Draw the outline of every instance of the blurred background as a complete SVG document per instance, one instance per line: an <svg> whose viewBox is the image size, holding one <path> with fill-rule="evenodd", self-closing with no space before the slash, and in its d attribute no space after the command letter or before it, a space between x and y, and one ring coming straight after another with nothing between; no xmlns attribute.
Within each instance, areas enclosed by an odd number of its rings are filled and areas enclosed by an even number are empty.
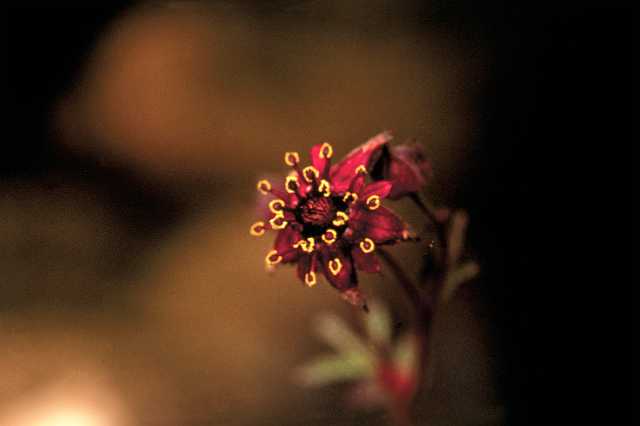
<svg viewBox="0 0 640 426"><path fill-rule="evenodd" d="M328 310L354 320L355 314L326 284L304 289L288 267L267 275L262 260L272 241L250 238L247 227L255 220L255 181L268 173L283 173L282 153L329 140L340 157L381 130L393 129L397 143L413 138L424 144L435 171L427 193L434 204L466 208L471 214L471 246L483 265L483 277L471 294L440 314L438 351L445 373L432 395L421 395L416 408L424 424L623 423L629 416L626 378L631 352L615 338L630 328L628 310L611 308L626 298L628 277L621 277L620 254L612 252L621 222L621 198L612 191L628 181L619 157L627 149L630 78L631 16L621 3L604 8L585 4L503 6L500 2L445 1L373 2L308 1L114 2L101 7L4 8L5 132L0 185L0 425L115 425L386 424L384 413L363 414L345 406L343 389L301 390L291 379L291 369L326 349L310 332L314 316ZM361 283L367 293L390 301L400 323L408 321L406 301L379 277L365 277ZM421 258L411 247L398 247L408 273L418 272ZM392 206L419 229L420 218L409 204Z"/></svg>

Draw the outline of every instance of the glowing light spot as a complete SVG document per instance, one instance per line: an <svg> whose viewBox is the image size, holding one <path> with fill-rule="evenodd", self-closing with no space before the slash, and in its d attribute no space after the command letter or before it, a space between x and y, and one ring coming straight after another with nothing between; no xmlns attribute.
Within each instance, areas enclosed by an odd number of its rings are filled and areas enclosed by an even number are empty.
<svg viewBox="0 0 640 426"><path fill-rule="evenodd" d="M381 203L381 200L379 195L372 195L367 198L367 199L365 204L369 210L375 210L380 207Z"/></svg>
<svg viewBox="0 0 640 426"><path fill-rule="evenodd" d="M358 200L358 196L356 193L350 192L346 192L344 196L343 197L343 201L346 203L354 203Z"/></svg>
<svg viewBox="0 0 640 426"><path fill-rule="evenodd" d="M286 165L293 167L299 163L300 161L300 157L298 153L296 152L285 152L284 157L284 161Z"/></svg>
<svg viewBox="0 0 640 426"><path fill-rule="evenodd" d="M406 240L410 238L410 234L408 230L403 230L401 235L403 240Z"/></svg>
<svg viewBox="0 0 640 426"><path fill-rule="evenodd" d="M278 254L277 250L272 250L266 255L265 260L267 266L273 266L281 262L283 257Z"/></svg>
<svg viewBox="0 0 640 426"><path fill-rule="evenodd" d="M369 238L364 238L359 244L360 249L365 253L370 253L374 251L375 249L375 243Z"/></svg>
<svg viewBox="0 0 640 426"><path fill-rule="evenodd" d="M97 426L106 424L103 420L89 412L85 412L78 410L60 410L47 417L46 419L42 419L42 423L38 422L37 425L48 426Z"/></svg>
<svg viewBox="0 0 640 426"><path fill-rule="evenodd" d="M276 215L276 216L269 220L269 222L271 226L274 230L280 230L285 228L289 224L288 223L281 214Z"/></svg>
<svg viewBox="0 0 640 426"><path fill-rule="evenodd" d="M269 181L265 179L258 181L257 186L258 191L265 195L271 191L272 187Z"/></svg>
<svg viewBox="0 0 640 426"><path fill-rule="evenodd" d="M281 215L283 214L283 210L282 210L286 204L283 200L279 199L275 199L271 201L270 201L268 205L269 208L271 212L277 215Z"/></svg>
<svg viewBox="0 0 640 426"><path fill-rule="evenodd" d="M293 175L291 175L286 177L285 182L285 190L289 193L295 193L298 187L298 180L297 176Z"/></svg>
<svg viewBox="0 0 640 426"><path fill-rule="evenodd" d="M335 276L337 276L340 272L341 271L343 266L341 261L340 259L336 257L328 262L328 266L331 273Z"/></svg>
<svg viewBox="0 0 640 426"><path fill-rule="evenodd" d="M318 179L320 175L319 171L313 166L308 166L303 169L303 176L306 181L310 183L311 183L315 180L313 179ZM312 175L314 176L310 176L310 174Z"/></svg>
<svg viewBox="0 0 640 426"><path fill-rule="evenodd" d="M355 174L357 175L361 173L363 174L367 174L368 173L366 167L363 165L359 165L355 170Z"/></svg>
<svg viewBox="0 0 640 426"><path fill-rule="evenodd" d="M338 211L336 214L336 219L333 220L333 225L337 226L341 226L345 224L349 219L348 215L342 211Z"/></svg>
<svg viewBox="0 0 640 426"><path fill-rule="evenodd" d="M306 273L304 277L305 284L309 287L316 285L317 281L315 272L311 271L307 273Z"/></svg>
<svg viewBox="0 0 640 426"><path fill-rule="evenodd" d="M322 179L318 188L318 192L323 193L321 194L325 197L329 197L331 194L330 188L330 184L327 180L323 179Z"/></svg>
<svg viewBox="0 0 640 426"><path fill-rule="evenodd" d="M337 239L337 233L335 230L331 229L327 229L325 233L322 235L322 239L326 244L330 245L334 243Z"/></svg>
<svg viewBox="0 0 640 426"><path fill-rule="evenodd" d="M332 146L328 143L323 143L320 149L319 153L319 157L322 159L327 159L331 158L333 154L333 150Z"/></svg>
<svg viewBox="0 0 640 426"><path fill-rule="evenodd" d="M264 234L265 232L265 223L262 221L258 221L253 224L250 229L250 234L253 236L260 236Z"/></svg>

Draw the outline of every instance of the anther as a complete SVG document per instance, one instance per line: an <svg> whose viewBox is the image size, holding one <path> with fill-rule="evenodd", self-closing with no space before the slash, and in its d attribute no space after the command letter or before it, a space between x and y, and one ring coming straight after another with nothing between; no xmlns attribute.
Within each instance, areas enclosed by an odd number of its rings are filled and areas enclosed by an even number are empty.
<svg viewBox="0 0 640 426"><path fill-rule="evenodd" d="M284 156L284 160L285 164L292 167L296 166L299 162L300 161L300 157L298 153L296 152L285 152Z"/></svg>
<svg viewBox="0 0 640 426"><path fill-rule="evenodd" d="M306 273L304 277L305 284L309 287L310 287L314 286L317 282L316 280L316 276L315 272L311 271L307 273Z"/></svg>
<svg viewBox="0 0 640 426"><path fill-rule="evenodd" d="M311 183L315 180L313 179L318 179L320 175L319 171L313 166L308 166L303 169L303 173L302 173L304 178L307 182ZM314 176L312 177L309 176L310 172Z"/></svg>
<svg viewBox="0 0 640 426"><path fill-rule="evenodd" d="M369 210L375 210L380 207L381 201L380 196L375 194L368 197L365 204Z"/></svg>
<svg viewBox="0 0 640 426"><path fill-rule="evenodd" d="M285 182L285 190L289 193L295 193L298 187L298 180L297 176L291 175L286 177Z"/></svg>
<svg viewBox="0 0 640 426"><path fill-rule="evenodd" d="M288 223L284 218L282 215L276 215L276 216L269 220L269 222L271 226L274 230L280 230L286 228L286 227Z"/></svg>
<svg viewBox="0 0 640 426"><path fill-rule="evenodd" d="M363 174L367 174L368 173L366 167L363 165L359 165L355 170L355 174L357 175L361 173Z"/></svg>
<svg viewBox="0 0 640 426"><path fill-rule="evenodd" d="M360 249L365 253L370 253L374 251L375 249L375 243L369 238L364 238L359 244Z"/></svg>
<svg viewBox="0 0 640 426"><path fill-rule="evenodd" d="M348 215L342 211L338 211L336 214L336 219L333 220L333 225L337 226L341 226L345 224L349 219Z"/></svg>
<svg viewBox="0 0 640 426"><path fill-rule="evenodd" d="M315 245L315 241L313 237L308 237L306 247L303 247L303 250L308 253L309 253L313 252Z"/></svg>
<svg viewBox="0 0 640 426"><path fill-rule="evenodd" d="M318 192L322 194L325 197L329 197L331 194L330 188L330 184L327 180L323 179L322 179L318 188Z"/></svg>
<svg viewBox="0 0 640 426"><path fill-rule="evenodd" d="M272 187L269 181L265 179L258 181L257 186L258 191L265 195L271 191Z"/></svg>
<svg viewBox="0 0 640 426"><path fill-rule="evenodd" d="M281 262L283 257L278 254L277 250L272 250L265 256L265 261L268 266L272 266L277 264Z"/></svg>
<svg viewBox="0 0 640 426"><path fill-rule="evenodd" d="M322 234L322 239L327 245L331 245L332 244L337 240L337 233L335 230L331 229L327 229L323 235Z"/></svg>
<svg viewBox="0 0 640 426"><path fill-rule="evenodd" d="M358 200L358 196L356 193L350 192L347 191L343 197L343 202L348 203L354 203Z"/></svg>
<svg viewBox="0 0 640 426"><path fill-rule="evenodd" d="M282 215L283 213L283 208L286 204L283 200L279 199L275 199L271 201L270 201L268 205L269 208L271 212L277 215Z"/></svg>
<svg viewBox="0 0 640 426"><path fill-rule="evenodd" d="M253 236L260 236L264 234L265 232L265 225L263 221L258 221L253 224L250 229L250 234Z"/></svg>
<svg viewBox="0 0 640 426"><path fill-rule="evenodd" d="M315 245L315 240L311 237L309 237L305 240L301 240L297 242L293 245L293 248L300 248L305 252L309 253L313 252Z"/></svg>
<svg viewBox="0 0 640 426"><path fill-rule="evenodd" d="M319 153L319 157L322 159L327 159L331 158L333 154L333 150L332 146L328 143L323 143L320 149Z"/></svg>
<svg viewBox="0 0 640 426"><path fill-rule="evenodd" d="M331 273L335 276L339 274L342 269L342 263L340 259L336 257L328 262L328 266Z"/></svg>

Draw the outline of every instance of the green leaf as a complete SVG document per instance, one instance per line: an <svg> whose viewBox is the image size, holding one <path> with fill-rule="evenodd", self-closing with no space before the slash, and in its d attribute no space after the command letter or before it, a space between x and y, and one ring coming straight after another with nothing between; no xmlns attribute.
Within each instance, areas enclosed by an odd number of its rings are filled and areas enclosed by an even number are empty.
<svg viewBox="0 0 640 426"><path fill-rule="evenodd" d="M373 366L371 360L357 353L342 355L329 355L320 357L299 368L295 372L295 379L304 386L320 386L338 382L358 380L372 376L373 372Z"/></svg>
<svg viewBox="0 0 640 426"><path fill-rule="evenodd" d="M450 222L447 239L448 256L450 265L454 265L457 264L461 257L464 249L466 236L466 230L469 219L466 212L459 210L453 213Z"/></svg>
<svg viewBox="0 0 640 426"><path fill-rule="evenodd" d="M394 366L399 370L406 373L411 373L416 370L418 362L418 346L417 337L411 333L406 333L397 341L393 354L393 358Z"/></svg>
<svg viewBox="0 0 640 426"><path fill-rule="evenodd" d="M352 331L349 325L339 317L333 314L324 314L315 321L315 327L318 334L324 341L338 352L344 354L358 353L366 357L370 357L370 351L362 338Z"/></svg>
<svg viewBox="0 0 640 426"><path fill-rule="evenodd" d="M365 324L370 340L376 344L382 346L387 346L390 344L392 331L390 315L389 311L385 305L377 301L373 301L369 304L370 310L369 314L365 316Z"/></svg>
<svg viewBox="0 0 640 426"><path fill-rule="evenodd" d="M468 261L456 267L448 272L442 289L440 295L441 301L446 303L450 301L459 287L466 282L474 278L479 273L479 267L477 263L472 261Z"/></svg>

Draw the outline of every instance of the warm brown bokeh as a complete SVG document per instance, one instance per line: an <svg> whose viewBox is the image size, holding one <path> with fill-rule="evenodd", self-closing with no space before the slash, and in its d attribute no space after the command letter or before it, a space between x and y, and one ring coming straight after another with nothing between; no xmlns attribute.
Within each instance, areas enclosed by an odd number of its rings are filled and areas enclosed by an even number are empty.
<svg viewBox="0 0 640 426"><path fill-rule="evenodd" d="M74 178L56 189L34 184L2 186L0 264L3 270L0 375L0 424L36 425L40 416L62 417L61 424L92 426L107 424L326 424L355 419L342 405L339 389L302 391L290 382L290 370L323 348L311 335L309 324L318 311L331 310L352 318L351 309L324 283L312 289L302 287L289 267L267 275L261 260L272 242L250 238L247 231L253 220L254 180L263 172L284 171L281 154L286 150L305 151L319 141L332 141L339 156L382 129L394 129L400 141L409 137L424 141L436 172L429 193L446 202L464 167L466 143L474 123L469 99L479 80L480 67L443 34L395 24L383 31L347 24L354 10L333 5L329 20L295 19L286 15L267 18L187 3L168 6L140 7L117 19L97 44L75 89L57 103L54 125L63 145L127 169L185 201L190 212L151 242L129 234L109 200ZM442 361L464 366L464 375L440 382L437 411L458 420L472 418L491 402L482 327L461 303L452 323L443 312L442 328L452 328ZM362 285L371 294L389 294L389 283L375 277L365 277ZM408 247L399 248L411 273L417 271L418 254ZM408 220L420 226L414 210L401 204ZM390 295L391 300L401 308L402 296Z"/></svg>

